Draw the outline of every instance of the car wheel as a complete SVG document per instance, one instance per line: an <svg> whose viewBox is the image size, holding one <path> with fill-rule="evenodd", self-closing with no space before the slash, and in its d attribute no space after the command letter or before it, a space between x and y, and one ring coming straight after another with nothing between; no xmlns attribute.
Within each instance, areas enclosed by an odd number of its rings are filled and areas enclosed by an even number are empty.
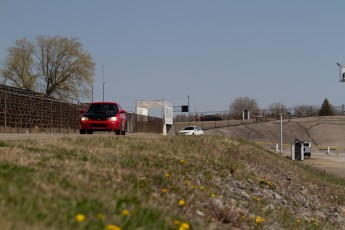
<svg viewBox="0 0 345 230"><path fill-rule="evenodd" d="M121 125L122 121L120 121L119 128L119 129L115 131L115 135L121 135Z"/></svg>
<svg viewBox="0 0 345 230"><path fill-rule="evenodd" d="M127 124L125 123L124 129L121 131L121 135L126 135Z"/></svg>
<svg viewBox="0 0 345 230"><path fill-rule="evenodd" d="M86 130L84 130L80 129L80 134L86 134Z"/></svg>

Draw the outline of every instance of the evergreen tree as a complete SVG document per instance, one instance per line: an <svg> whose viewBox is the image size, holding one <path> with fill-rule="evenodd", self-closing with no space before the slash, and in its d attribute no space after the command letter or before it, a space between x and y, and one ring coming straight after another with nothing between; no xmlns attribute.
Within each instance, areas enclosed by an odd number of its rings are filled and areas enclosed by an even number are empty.
<svg viewBox="0 0 345 230"><path fill-rule="evenodd" d="M324 101L323 101L321 109L319 110L319 114L317 115L322 116L332 116L334 115L334 111L332 106L329 102L327 98L326 97Z"/></svg>

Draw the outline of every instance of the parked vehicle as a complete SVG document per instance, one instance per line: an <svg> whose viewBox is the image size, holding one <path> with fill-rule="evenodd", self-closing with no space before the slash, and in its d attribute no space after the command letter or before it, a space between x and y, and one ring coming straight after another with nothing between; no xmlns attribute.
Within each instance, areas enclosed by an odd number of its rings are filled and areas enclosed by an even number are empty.
<svg viewBox="0 0 345 230"><path fill-rule="evenodd" d="M201 115L200 120L201 121L216 121L223 120L221 116L219 115Z"/></svg>
<svg viewBox="0 0 345 230"><path fill-rule="evenodd" d="M311 156L311 143L309 142L304 142L304 156L308 158L312 157Z"/></svg>
<svg viewBox="0 0 345 230"><path fill-rule="evenodd" d="M187 126L185 127L177 133L180 135L204 135L204 133L202 129L200 127L196 126Z"/></svg>
<svg viewBox="0 0 345 230"><path fill-rule="evenodd" d="M81 110L80 127L80 134L93 134L94 131L114 131L116 135L125 135L126 133L127 122L126 121L126 111L122 109L118 103L114 102L94 102L89 104L86 110Z"/></svg>

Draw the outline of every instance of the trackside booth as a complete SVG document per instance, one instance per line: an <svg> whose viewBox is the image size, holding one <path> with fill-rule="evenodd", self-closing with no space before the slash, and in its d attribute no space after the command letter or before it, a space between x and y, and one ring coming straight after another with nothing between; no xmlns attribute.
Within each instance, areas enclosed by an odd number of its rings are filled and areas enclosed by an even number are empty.
<svg viewBox="0 0 345 230"><path fill-rule="evenodd" d="M162 109L163 115L163 125L162 129L163 135L172 134L174 134L173 121L173 104L167 101L163 100L141 100L136 102L136 113L142 115L148 116L149 114L149 109Z"/></svg>
<svg viewBox="0 0 345 230"><path fill-rule="evenodd" d="M304 160L306 157L309 158L311 157L311 143L309 142L304 142L297 139L296 138L292 144L291 149L291 159L294 160Z"/></svg>
<svg viewBox="0 0 345 230"><path fill-rule="evenodd" d="M294 139L296 140L292 143L291 150L291 159L294 160L304 160L304 142L301 141L297 139Z"/></svg>

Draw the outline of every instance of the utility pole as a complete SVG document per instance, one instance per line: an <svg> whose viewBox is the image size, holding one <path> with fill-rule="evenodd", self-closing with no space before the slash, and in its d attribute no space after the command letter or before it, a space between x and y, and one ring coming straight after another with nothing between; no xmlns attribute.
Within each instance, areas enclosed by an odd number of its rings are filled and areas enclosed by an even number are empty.
<svg viewBox="0 0 345 230"><path fill-rule="evenodd" d="M189 94L188 97L188 116L189 126L190 124L190 119L189 106Z"/></svg>
<svg viewBox="0 0 345 230"><path fill-rule="evenodd" d="M102 73L103 87L103 103L104 101L104 84L105 86L104 79L104 67L102 64Z"/></svg>
<svg viewBox="0 0 345 230"><path fill-rule="evenodd" d="M280 114L280 123L281 121L280 128L280 153L282 153L283 138L283 127L282 116L284 115Z"/></svg>
<svg viewBox="0 0 345 230"><path fill-rule="evenodd" d="M91 89L92 97L92 103L93 101L93 85L90 85Z"/></svg>
<svg viewBox="0 0 345 230"><path fill-rule="evenodd" d="M91 85L91 102L93 102L93 85Z"/></svg>

